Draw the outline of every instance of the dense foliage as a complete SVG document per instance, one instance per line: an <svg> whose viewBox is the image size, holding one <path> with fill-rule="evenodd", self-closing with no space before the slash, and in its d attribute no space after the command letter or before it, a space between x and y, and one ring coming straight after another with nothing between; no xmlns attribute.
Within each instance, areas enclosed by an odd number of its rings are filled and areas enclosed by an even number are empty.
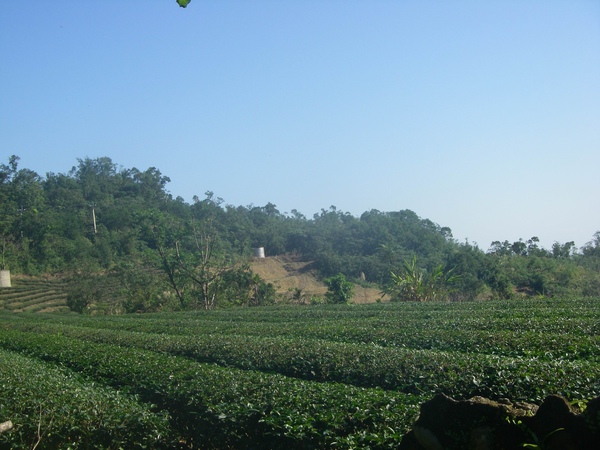
<svg viewBox="0 0 600 450"><path fill-rule="evenodd" d="M0 448L23 448L39 440L39 448L70 448L85 448L90 439L98 439L98 448L330 448L396 448L417 415L419 404L442 392L462 400L476 395L537 403L550 394L560 394L579 405L600 394L600 303L597 298L545 299L540 298L490 302L423 303L411 302L358 305L282 306L116 316L55 315L0 313L0 379L9 398L0 395L0 421L11 419L16 424L13 431L0 435ZM43 428L38 438L37 424ZM114 439L115 445L104 444Z"/></svg>
<svg viewBox="0 0 600 450"><path fill-rule="evenodd" d="M388 212L372 210L355 217L332 206L308 218L295 210L283 214L271 202L264 206L235 206L227 204L210 192L189 204L180 198L173 198L166 189L169 179L154 167L144 170L120 168L110 158L82 159L68 173L48 173L43 177L28 169L18 168L19 157L11 156L6 164L0 164L0 265L17 273L36 275L47 273L72 275L81 282L70 297L73 310L85 312L102 300L103 292L93 287L92 275L109 274L119 280L122 310L127 312L199 308L210 309L218 306L271 304L275 299L274 289L250 271L247 264L254 247L264 247L267 255L295 253L310 261L323 278L333 280L340 276L354 283L365 283L393 293L398 300L410 298L403 294L406 278L397 278L408 262L417 261L418 265L411 268L414 282L420 278L441 289L423 296L423 289L416 299L445 298L464 300L479 298L508 298L516 296L600 295L600 231L586 245L578 249L573 242L554 244L551 249L540 248L537 237L516 242L494 241L487 252L472 244L454 240L450 230L407 210ZM451 273L453 278L452 286L438 284Z"/></svg>
<svg viewBox="0 0 600 450"><path fill-rule="evenodd" d="M20 449L43 448L86 448L105 449L130 448L152 448L156 442L160 443L170 429L167 414L151 412L152 406L138 402L136 398L86 379L75 373L53 364L49 364L11 352L0 350L0 381L2 389L2 397L0 403L0 418L10 418L16 428L9 433L0 434L0 448Z"/></svg>

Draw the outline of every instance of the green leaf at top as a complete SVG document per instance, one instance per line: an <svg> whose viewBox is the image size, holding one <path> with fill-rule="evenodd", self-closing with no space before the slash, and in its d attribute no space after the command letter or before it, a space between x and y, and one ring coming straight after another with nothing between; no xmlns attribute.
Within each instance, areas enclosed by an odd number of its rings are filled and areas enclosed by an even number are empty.
<svg viewBox="0 0 600 450"><path fill-rule="evenodd" d="M191 0L176 0L176 1L179 5L181 7L185 8L189 4Z"/></svg>

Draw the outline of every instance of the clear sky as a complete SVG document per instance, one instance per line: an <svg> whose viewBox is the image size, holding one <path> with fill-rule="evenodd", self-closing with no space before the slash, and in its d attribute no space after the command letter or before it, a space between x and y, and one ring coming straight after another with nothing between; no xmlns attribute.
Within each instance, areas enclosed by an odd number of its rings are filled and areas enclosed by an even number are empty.
<svg viewBox="0 0 600 450"><path fill-rule="evenodd" d="M119 166L144 170L154 166L171 179L167 190L189 202L208 191L236 206L275 204L281 212L299 211L308 217L331 205L357 216L368 210L393 211L407 209L453 230L454 238L475 242L486 251L492 241L539 237L544 247L573 240L582 247L600 227L600 0L437 1L403 0L194 0L183 10L172 0L30 0L1 2L0 11L0 161L5 164L13 153L21 158L20 166L40 173L67 173L81 158L109 156Z"/></svg>

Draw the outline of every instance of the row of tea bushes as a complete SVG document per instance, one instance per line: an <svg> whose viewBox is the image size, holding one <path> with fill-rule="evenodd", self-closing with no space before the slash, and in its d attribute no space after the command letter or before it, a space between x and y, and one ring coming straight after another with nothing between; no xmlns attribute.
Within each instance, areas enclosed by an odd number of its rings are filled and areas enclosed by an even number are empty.
<svg viewBox="0 0 600 450"><path fill-rule="evenodd" d="M46 322L123 331L134 331L158 334L190 336L213 335L230 335L296 339L305 338L344 343L371 344L383 347L396 347L438 351L461 352L544 359L594 360L600 362L600 302L593 299L551 300L553 301L525 301L423 305L403 304L305 308L267 308L154 315L109 317L42 316L21 318L26 321Z"/></svg>
<svg viewBox="0 0 600 450"><path fill-rule="evenodd" d="M336 383L317 383L254 371L245 371L198 363L188 359L139 349L86 342L58 335L45 335L0 329L0 346L42 359L49 363L63 365L97 381L136 395L143 401L155 404L169 413L171 427L178 440L196 448L306 448L388 448L396 446L416 416L419 401L417 397L375 388L367 389Z"/></svg>
<svg viewBox="0 0 600 450"><path fill-rule="evenodd" d="M518 400L537 402L552 392L570 396L584 395L589 396L600 395L600 365L593 361L558 358L514 357L474 352L443 352L430 350L351 344L310 339L267 338L215 334L195 336L169 335L89 328L45 323L20 323L6 325L16 329L33 330L37 333L61 335L92 342L117 344L123 347L132 347L191 358L200 362L210 362L229 367L268 372L273 372L308 380L338 382L365 387L379 387L417 395L443 393L462 398L478 395L494 398L506 397Z"/></svg>
<svg viewBox="0 0 600 450"><path fill-rule="evenodd" d="M96 449L139 448L159 448L168 444L165 440L170 432L167 414L156 414L149 405L138 402L136 398L86 380L69 370L0 349L0 422L10 420L13 424L13 429L0 435L0 448L20 449L43 448L92 448Z"/></svg>

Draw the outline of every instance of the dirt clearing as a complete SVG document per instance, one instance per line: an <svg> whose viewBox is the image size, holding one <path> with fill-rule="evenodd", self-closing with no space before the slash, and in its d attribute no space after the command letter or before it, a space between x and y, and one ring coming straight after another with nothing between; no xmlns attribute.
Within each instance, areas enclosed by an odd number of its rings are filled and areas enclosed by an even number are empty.
<svg viewBox="0 0 600 450"><path fill-rule="evenodd" d="M251 269L263 279L268 282L274 285L278 294L292 294L297 288L301 291L303 298L308 299L312 296L323 297L327 291L326 285L317 278L315 270L312 266L312 262L303 261L299 257L288 255L283 255L263 258L255 258L251 263ZM381 296L379 289L361 287L355 284L355 294L350 303L375 303Z"/></svg>

